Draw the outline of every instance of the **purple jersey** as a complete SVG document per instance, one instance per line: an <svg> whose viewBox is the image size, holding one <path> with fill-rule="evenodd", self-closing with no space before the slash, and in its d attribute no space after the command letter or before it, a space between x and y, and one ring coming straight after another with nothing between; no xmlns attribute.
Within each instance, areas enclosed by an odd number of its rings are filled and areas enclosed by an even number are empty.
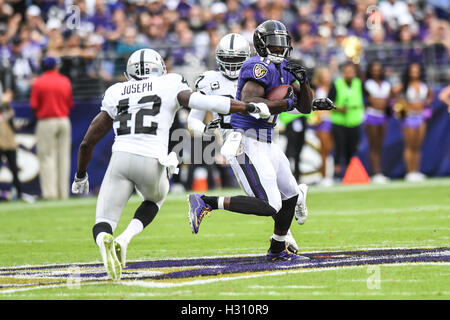
<svg viewBox="0 0 450 320"><path fill-rule="evenodd" d="M287 62L285 59L280 65L275 64L266 58L255 56L248 59L242 66L239 76L236 98L237 100L241 100L241 91L247 81L254 81L264 87L265 91L265 98L272 89L284 84L292 84L296 79L292 74L284 69ZM272 138L273 128L276 124L277 119L277 115L273 115L267 119L256 119L249 115L245 115L241 113L233 113L231 116L231 124L234 129L246 131L250 135L254 135L259 140L270 142Z"/></svg>

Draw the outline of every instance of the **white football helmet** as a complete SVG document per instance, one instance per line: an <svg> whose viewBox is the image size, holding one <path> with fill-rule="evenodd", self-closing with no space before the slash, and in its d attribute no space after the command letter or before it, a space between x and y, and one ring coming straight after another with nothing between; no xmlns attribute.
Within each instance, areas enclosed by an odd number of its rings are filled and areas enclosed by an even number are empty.
<svg viewBox="0 0 450 320"><path fill-rule="evenodd" d="M250 46L248 42L244 37L239 34L233 33L228 34L221 38L216 49L216 60L219 66L219 70L226 76L232 79L237 79L239 75L241 68L243 64L250 56Z"/></svg>
<svg viewBox="0 0 450 320"><path fill-rule="evenodd" d="M128 60L126 68L125 77L129 80L133 79L138 80L145 79L152 75L160 76L167 73L166 68L164 61L160 55L155 50L149 49L140 49L131 54Z"/></svg>

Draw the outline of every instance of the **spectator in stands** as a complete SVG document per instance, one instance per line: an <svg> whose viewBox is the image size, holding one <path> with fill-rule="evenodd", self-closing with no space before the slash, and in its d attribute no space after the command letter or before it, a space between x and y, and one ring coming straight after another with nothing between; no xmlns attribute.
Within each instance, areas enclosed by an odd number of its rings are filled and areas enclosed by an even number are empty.
<svg viewBox="0 0 450 320"><path fill-rule="evenodd" d="M22 42L21 48L22 56L25 58L29 59L34 70L35 71L39 69L39 63L41 60L42 53L42 49L39 44L32 40L31 35L31 30L24 26L20 30L20 38Z"/></svg>
<svg viewBox="0 0 450 320"><path fill-rule="evenodd" d="M4 28L1 26L0 27L0 59L4 60L5 62L9 64L12 54L10 46L8 40L6 29L2 29Z"/></svg>
<svg viewBox="0 0 450 320"><path fill-rule="evenodd" d="M410 28L409 24L406 24L399 27L398 40L401 46L397 51L396 54L399 60L398 63L405 65L411 62L416 62L421 61L422 57L422 48L416 45L413 41L413 35Z"/></svg>
<svg viewBox="0 0 450 320"><path fill-rule="evenodd" d="M331 131L332 125L330 119L330 115L328 111L323 111L319 112L314 112L308 120L308 122L314 130L320 142L320 155L322 160L322 164L320 170L322 181L319 183L324 186L331 186L333 183L332 176L327 171L327 160L333 148L333 139ZM315 70L314 77L312 82L315 87L315 98L327 98L332 82L331 74L328 68L324 67L320 67Z"/></svg>
<svg viewBox="0 0 450 320"><path fill-rule="evenodd" d="M61 60L61 64L60 73L68 77L74 84L74 86L82 85L82 81L86 78L88 61L86 58L85 50L81 45L81 38L78 33L72 32L68 37L66 41L62 53Z"/></svg>
<svg viewBox="0 0 450 320"><path fill-rule="evenodd" d="M22 40L17 36L13 38L11 47L12 51L12 56L10 60L12 71L15 78L16 87L15 96L16 99L22 99L28 97L31 86L31 84L34 79L34 75L36 71L37 71L30 58L24 57L22 51Z"/></svg>
<svg viewBox="0 0 450 320"><path fill-rule="evenodd" d="M386 1L381 1L378 8L382 14L384 19L387 23L387 25L390 31L395 31L398 27L398 21L403 17L409 15L408 7L404 1L400 0L384 0Z"/></svg>
<svg viewBox="0 0 450 320"><path fill-rule="evenodd" d="M430 87L424 81L424 74L421 65L417 63L412 63L408 65L403 76L402 93L406 102L405 107L405 111L402 123L405 146L404 153L404 159L406 166L407 173L405 177L406 181L421 181L425 179L425 175L420 172L421 147L426 133L426 126L424 112L430 105L433 99L433 93Z"/></svg>
<svg viewBox="0 0 450 320"><path fill-rule="evenodd" d="M27 27L33 30L38 30L41 34L45 34L46 32L46 25L41 14L41 9L36 5L32 5L27 9L26 14L25 23Z"/></svg>
<svg viewBox="0 0 450 320"><path fill-rule="evenodd" d="M43 199L66 199L69 195L70 165L71 145L71 124L69 118L69 113L73 105L72 90L70 80L58 72L57 67L56 59L51 57L45 57L42 63L43 75L37 78L33 85L31 93L30 105L37 119L36 135L37 141L37 153L40 163L40 171L39 175L42 195Z"/></svg>
<svg viewBox="0 0 450 320"><path fill-rule="evenodd" d="M15 12L12 6L4 1L5 0L0 0L0 29L6 30L6 36L8 40L14 36L17 32L20 24L22 20L21 14Z"/></svg>
<svg viewBox="0 0 450 320"><path fill-rule="evenodd" d="M136 38L137 36L137 32L135 28L133 27L127 27L124 32L123 40L120 40L116 48L116 51L119 55L128 57L131 53L144 47L144 44L142 43L137 42Z"/></svg>
<svg viewBox="0 0 450 320"><path fill-rule="evenodd" d="M191 44L194 38L194 34L189 28L189 26L186 20L179 20L175 26L175 34L173 34L171 38L171 42L180 46L172 49L171 51L172 65L175 66L182 66L188 64L193 60L197 60L195 53L195 48L191 47L190 43Z"/></svg>
<svg viewBox="0 0 450 320"><path fill-rule="evenodd" d="M329 97L335 104L338 109L331 111L332 133L335 146L335 174L337 178L342 177L351 159L356 153L358 148L360 137L360 129L364 116L363 89L362 82L357 73L357 66L352 62L347 62L342 67L342 77L335 80L329 92Z"/></svg>
<svg viewBox="0 0 450 320"><path fill-rule="evenodd" d="M366 104L366 112L365 125L366 133L369 145L369 156L372 172L372 182L377 183L386 183L389 179L382 173L381 162L381 155L386 129L387 114L389 98L391 97L391 86L389 82L384 79L385 71L380 61L375 61L370 63L367 69L366 79L364 83L364 89Z"/></svg>

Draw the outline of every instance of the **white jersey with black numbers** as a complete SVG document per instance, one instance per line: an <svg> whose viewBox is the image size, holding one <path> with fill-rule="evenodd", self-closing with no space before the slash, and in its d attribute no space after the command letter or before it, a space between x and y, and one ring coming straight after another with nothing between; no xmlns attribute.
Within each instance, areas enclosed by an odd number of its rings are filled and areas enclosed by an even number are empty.
<svg viewBox="0 0 450 320"><path fill-rule="evenodd" d="M238 82L238 79L233 80L226 77L219 71L210 70L205 72L196 80L195 85L197 91L203 94L208 95L217 95L229 97L235 100ZM230 115L220 115L217 113L211 111L214 118L222 117L222 128L226 129L227 126L230 126ZM199 114L199 116L201 112L203 115L202 120L207 112L199 110L193 110L190 112L194 112ZM222 135L224 130L221 130Z"/></svg>
<svg viewBox="0 0 450 320"><path fill-rule="evenodd" d="M101 110L106 111L114 121L113 126L115 134L115 140L111 151L121 151L159 159L166 157L168 152L169 134L176 113L180 106L177 99L178 92L191 89L181 75L171 73L160 76L153 76L144 80L133 80L117 83L109 87L105 92L102 102Z"/></svg>

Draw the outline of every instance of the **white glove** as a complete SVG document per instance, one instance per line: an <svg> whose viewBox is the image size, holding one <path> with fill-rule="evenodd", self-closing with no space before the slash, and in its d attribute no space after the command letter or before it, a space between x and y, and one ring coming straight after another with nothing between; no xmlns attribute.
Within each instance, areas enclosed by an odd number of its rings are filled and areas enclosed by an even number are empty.
<svg viewBox="0 0 450 320"><path fill-rule="evenodd" d="M88 174L86 173L85 177L81 178L78 178L76 172L75 174L74 181L71 189L73 194L86 194L86 196L89 192L89 187Z"/></svg>
<svg viewBox="0 0 450 320"><path fill-rule="evenodd" d="M179 172L179 167L178 169L179 162L176 153L172 151L172 152L168 154L165 158L161 159L159 159L159 163L167 168L167 172L170 178L173 174L178 174Z"/></svg>
<svg viewBox="0 0 450 320"><path fill-rule="evenodd" d="M250 115L257 119L266 119L270 117L271 115L271 114L268 107L265 103L262 102L258 103L252 103L254 102L250 103L256 107L256 110L252 112L249 112Z"/></svg>
<svg viewBox="0 0 450 320"><path fill-rule="evenodd" d="M207 124L206 125L204 130L204 134L211 136L213 136L216 129L220 128L220 124L221 120L222 119L218 118L211 121Z"/></svg>

